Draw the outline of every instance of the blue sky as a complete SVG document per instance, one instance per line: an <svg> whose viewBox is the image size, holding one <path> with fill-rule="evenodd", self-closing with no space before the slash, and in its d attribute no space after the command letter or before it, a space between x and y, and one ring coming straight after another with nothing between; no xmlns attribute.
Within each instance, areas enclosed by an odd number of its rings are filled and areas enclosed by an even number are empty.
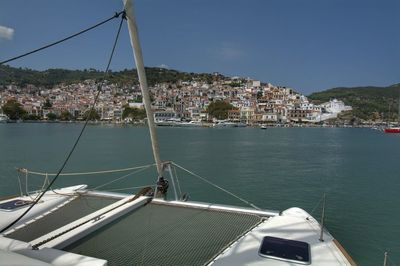
<svg viewBox="0 0 400 266"><path fill-rule="evenodd" d="M381 86L400 83L400 0L135 0L136 13L146 66L167 66L173 69L192 72L219 72L225 75L250 77L275 84L294 88L305 94L338 86L377 85ZM95 23L122 9L122 0L73 0L65 1L43 0L30 1L18 0L0 0L0 61L58 39ZM104 69L118 24L117 19L93 32L35 55L15 61L10 65L36 69L59 68L80 69L89 68ZM111 69L116 70L134 67L126 25L125 24Z"/></svg>

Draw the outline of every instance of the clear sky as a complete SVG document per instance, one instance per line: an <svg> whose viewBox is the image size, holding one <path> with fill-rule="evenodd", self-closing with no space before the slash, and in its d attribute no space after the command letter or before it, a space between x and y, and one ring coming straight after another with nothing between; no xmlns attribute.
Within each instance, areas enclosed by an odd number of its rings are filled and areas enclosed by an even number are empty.
<svg viewBox="0 0 400 266"><path fill-rule="evenodd" d="M232 76L243 76L294 88L305 94L338 86L376 85L385 86L400 82L400 0L135 0L136 13L146 66L166 66L173 69L191 72L218 72ZM0 0L0 61L78 31L103 19L122 9L122 0L37 0L33 1L19 0ZM84 36L35 55L13 62L11 66L26 67L36 69L58 68L79 69L89 68L104 69L119 21L114 21ZM112 68L116 70L134 67L126 25L125 24Z"/></svg>

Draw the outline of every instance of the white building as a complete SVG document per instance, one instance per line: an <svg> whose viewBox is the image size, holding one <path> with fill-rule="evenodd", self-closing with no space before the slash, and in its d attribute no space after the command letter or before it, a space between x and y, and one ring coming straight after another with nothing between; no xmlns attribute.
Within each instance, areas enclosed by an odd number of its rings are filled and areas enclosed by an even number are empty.
<svg viewBox="0 0 400 266"><path fill-rule="evenodd" d="M350 106L346 106L343 101L337 100L338 99L333 99L328 102L321 104L321 107L325 108L326 112L331 113L335 113L337 114L343 111L348 111L352 110L352 107Z"/></svg>

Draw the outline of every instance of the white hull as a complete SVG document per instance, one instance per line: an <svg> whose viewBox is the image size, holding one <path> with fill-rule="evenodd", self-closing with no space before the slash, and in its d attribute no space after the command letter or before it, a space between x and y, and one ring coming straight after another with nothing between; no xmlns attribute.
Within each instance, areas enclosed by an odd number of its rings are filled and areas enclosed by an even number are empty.
<svg viewBox="0 0 400 266"><path fill-rule="evenodd" d="M297 208L292 208L282 212L258 210L231 206L195 202L167 201L154 198L153 203L168 206L178 206L184 209L192 210L201 209L205 211L226 212L247 215L254 215L263 217L262 222L215 255L213 259L206 264L211 265L294 265L290 261L274 258L266 258L259 255L260 244L265 235L305 242L310 245L311 265L355 265L340 249L331 235L325 229L324 234L324 242L319 241L321 225L304 210ZM83 186L76 186L58 190L59 195L49 191L43 198L43 202L37 206L37 210L6 232L6 236L42 219L46 219L46 215L52 213L57 206L61 208L65 205L69 204L66 196L75 197L79 194L100 197L114 197L117 201L112 204L63 226L28 242L24 242L0 237L0 249L3 253L8 252L11 257L16 254L27 256L27 258L20 258L21 265L31 265L32 261L22 264L25 259L33 259L38 261L39 265L69 265L106 265L104 260L86 256L73 254L59 250L78 241L89 234L92 233L127 213L135 214L136 210L143 208L152 198L142 196L132 201L133 196L123 194L82 190ZM1 211L1 226L5 225L25 208L20 208L16 214L11 211ZM63 264L53 264L49 257L57 257ZM38 246L39 252L32 252L32 246ZM8 202L14 199L9 199L0 203ZM67 258L72 258L72 262L68 262ZM83 264L89 260L92 264ZM24 196L16 199L26 199ZM127 240L120 239L121 243Z"/></svg>

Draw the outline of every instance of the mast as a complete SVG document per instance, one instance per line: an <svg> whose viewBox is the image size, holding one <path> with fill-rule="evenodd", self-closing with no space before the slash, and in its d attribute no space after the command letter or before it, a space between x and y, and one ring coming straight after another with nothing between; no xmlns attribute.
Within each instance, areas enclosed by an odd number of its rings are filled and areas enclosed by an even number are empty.
<svg viewBox="0 0 400 266"><path fill-rule="evenodd" d="M130 38L137 70L139 79L140 86L145 107L147 116L152 146L153 154L157 168L158 176L159 178L163 176L163 169L162 164L159 153L159 147L155 127L153 112L151 108L151 104L145 70L143 60L141 48L138 36L137 28L135 19L134 15L133 4L133 0L123 0L124 5L126 13L127 22Z"/></svg>

